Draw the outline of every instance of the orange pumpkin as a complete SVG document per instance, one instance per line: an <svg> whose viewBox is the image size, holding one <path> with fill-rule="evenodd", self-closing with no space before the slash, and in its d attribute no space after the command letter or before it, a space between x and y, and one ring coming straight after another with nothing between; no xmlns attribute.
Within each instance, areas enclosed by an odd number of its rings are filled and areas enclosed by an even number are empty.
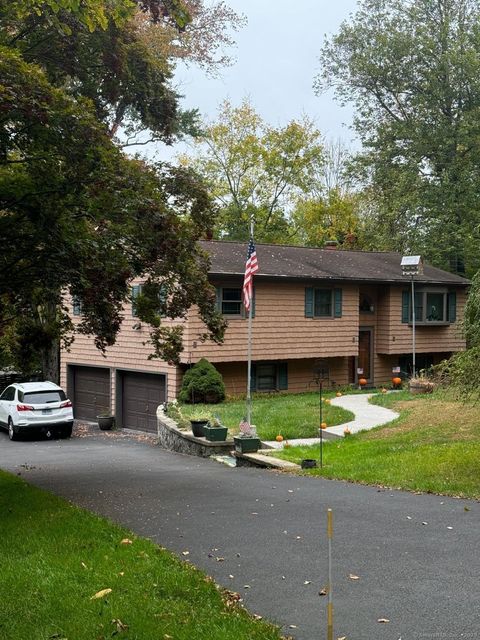
<svg viewBox="0 0 480 640"><path fill-rule="evenodd" d="M320 426L322 428L320 429L325 429L327 428L327 424L326 422L322 422Z"/></svg>
<svg viewBox="0 0 480 640"><path fill-rule="evenodd" d="M360 378L358 381L359 385L362 386L368 385L367 384L367 380L364 378Z"/></svg>
<svg viewBox="0 0 480 640"><path fill-rule="evenodd" d="M341 397L342 395L342 393L338 391L337 393L336 391L336 397Z"/></svg>
<svg viewBox="0 0 480 640"><path fill-rule="evenodd" d="M282 442L283 440L283 436L280 434L276 436L276 441L278 442Z"/></svg>
<svg viewBox="0 0 480 640"><path fill-rule="evenodd" d="M401 385L402 381L400 377L396 377L392 378L392 383L396 386L397 386Z"/></svg>

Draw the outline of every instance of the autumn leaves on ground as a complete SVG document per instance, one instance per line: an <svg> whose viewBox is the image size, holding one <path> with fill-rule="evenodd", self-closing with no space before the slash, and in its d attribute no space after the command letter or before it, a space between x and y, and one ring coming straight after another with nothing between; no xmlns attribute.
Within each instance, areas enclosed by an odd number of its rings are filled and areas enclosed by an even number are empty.
<svg viewBox="0 0 480 640"><path fill-rule="evenodd" d="M102 640L109 638L155 638L161 640L226 640L231 638L249 640L279 640L280 636L276 628L247 614L237 603L235 595L219 591L211 579L150 541L134 537L130 532L73 506L62 500L29 485L12 475L0 472L0 534L2 545L9 552L0 556L0 570L2 594L0 601L0 639L7 640Z"/></svg>
<svg viewBox="0 0 480 640"><path fill-rule="evenodd" d="M417 491L424 491L460 497L480 498L480 406L460 402L448 394L439 391L431 395L423 396L412 396L406 392L373 398L374 402L401 412L400 417L389 425L348 437L341 441L325 444L322 469L311 470L309 474ZM302 458L318 457L318 448L292 447L279 454L284 458L298 462Z"/></svg>

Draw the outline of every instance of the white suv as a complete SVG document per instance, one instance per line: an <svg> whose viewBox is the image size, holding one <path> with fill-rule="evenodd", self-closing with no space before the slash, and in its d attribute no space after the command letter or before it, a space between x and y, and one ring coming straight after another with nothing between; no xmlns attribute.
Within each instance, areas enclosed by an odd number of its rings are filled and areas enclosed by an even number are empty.
<svg viewBox="0 0 480 640"><path fill-rule="evenodd" d="M73 411L71 401L67 399L64 391L58 386L51 382L29 382L25 383L15 383L6 388L0 396L0 427L7 428L10 440L18 440L22 433L43 432L48 438L54 435L65 438L71 437L73 422Z"/></svg>

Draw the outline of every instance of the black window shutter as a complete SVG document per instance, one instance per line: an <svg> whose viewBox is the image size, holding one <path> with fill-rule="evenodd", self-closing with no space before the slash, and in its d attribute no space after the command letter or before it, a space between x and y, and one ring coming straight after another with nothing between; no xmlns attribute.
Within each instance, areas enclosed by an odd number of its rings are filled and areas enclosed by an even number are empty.
<svg viewBox="0 0 480 640"><path fill-rule="evenodd" d="M456 321L456 292L449 292L448 294L448 298L447 302L448 306L448 322L453 323Z"/></svg>
<svg viewBox="0 0 480 640"><path fill-rule="evenodd" d="M334 289L334 318L338 318L342 317L342 289Z"/></svg>
<svg viewBox="0 0 480 640"><path fill-rule="evenodd" d="M278 386L279 390L288 390L288 366L286 362L278 363Z"/></svg>
<svg viewBox="0 0 480 640"><path fill-rule="evenodd" d="M402 294L402 323L407 323L409 322L410 310L410 295L409 291L403 291Z"/></svg>
<svg viewBox="0 0 480 640"><path fill-rule="evenodd" d="M305 317L314 318L314 289L311 287L307 287L305 290Z"/></svg>

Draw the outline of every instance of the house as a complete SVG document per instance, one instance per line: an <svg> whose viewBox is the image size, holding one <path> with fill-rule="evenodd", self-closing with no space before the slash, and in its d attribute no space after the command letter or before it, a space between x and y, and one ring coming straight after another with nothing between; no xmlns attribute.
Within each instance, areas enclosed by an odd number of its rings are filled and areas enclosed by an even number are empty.
<svg viewBox="0 0 480 640"><path fill-rule="evenodd" d="M394 366L409 372L412 362L411 278L402 275L400 254L257 244L259 270L255 277L252 363L252 386L254 390L301 392L316 388L315 379L321 376L330 386L357 384L359 376L376 385L390 382ZM135 316L135 306L126 306L121 330L116 344L103 357L88 336L78 335L69 351L62 354L62 381L74 403L76 418L93 419L102 410L113 410L120 425L141 429L156 430L155 413L158 403L176 398L185 369L203 357L211 361L223 375L228 394L243 394L246 390L247 358L247 321L241 299L241 292L247 245L233 242L202 241L201 245L211 256L210 280L216 288L218 307L229 321L223 345L200 341L198 336L206 329L193 308L184 322L184 348L179 367L149 359L148 330ZM415 276L416 366L421 369L436 363L465 347L461 326L468 280L425 264L423 274ZM72 311L74 322L81 310L74 305Z"/></svg>

